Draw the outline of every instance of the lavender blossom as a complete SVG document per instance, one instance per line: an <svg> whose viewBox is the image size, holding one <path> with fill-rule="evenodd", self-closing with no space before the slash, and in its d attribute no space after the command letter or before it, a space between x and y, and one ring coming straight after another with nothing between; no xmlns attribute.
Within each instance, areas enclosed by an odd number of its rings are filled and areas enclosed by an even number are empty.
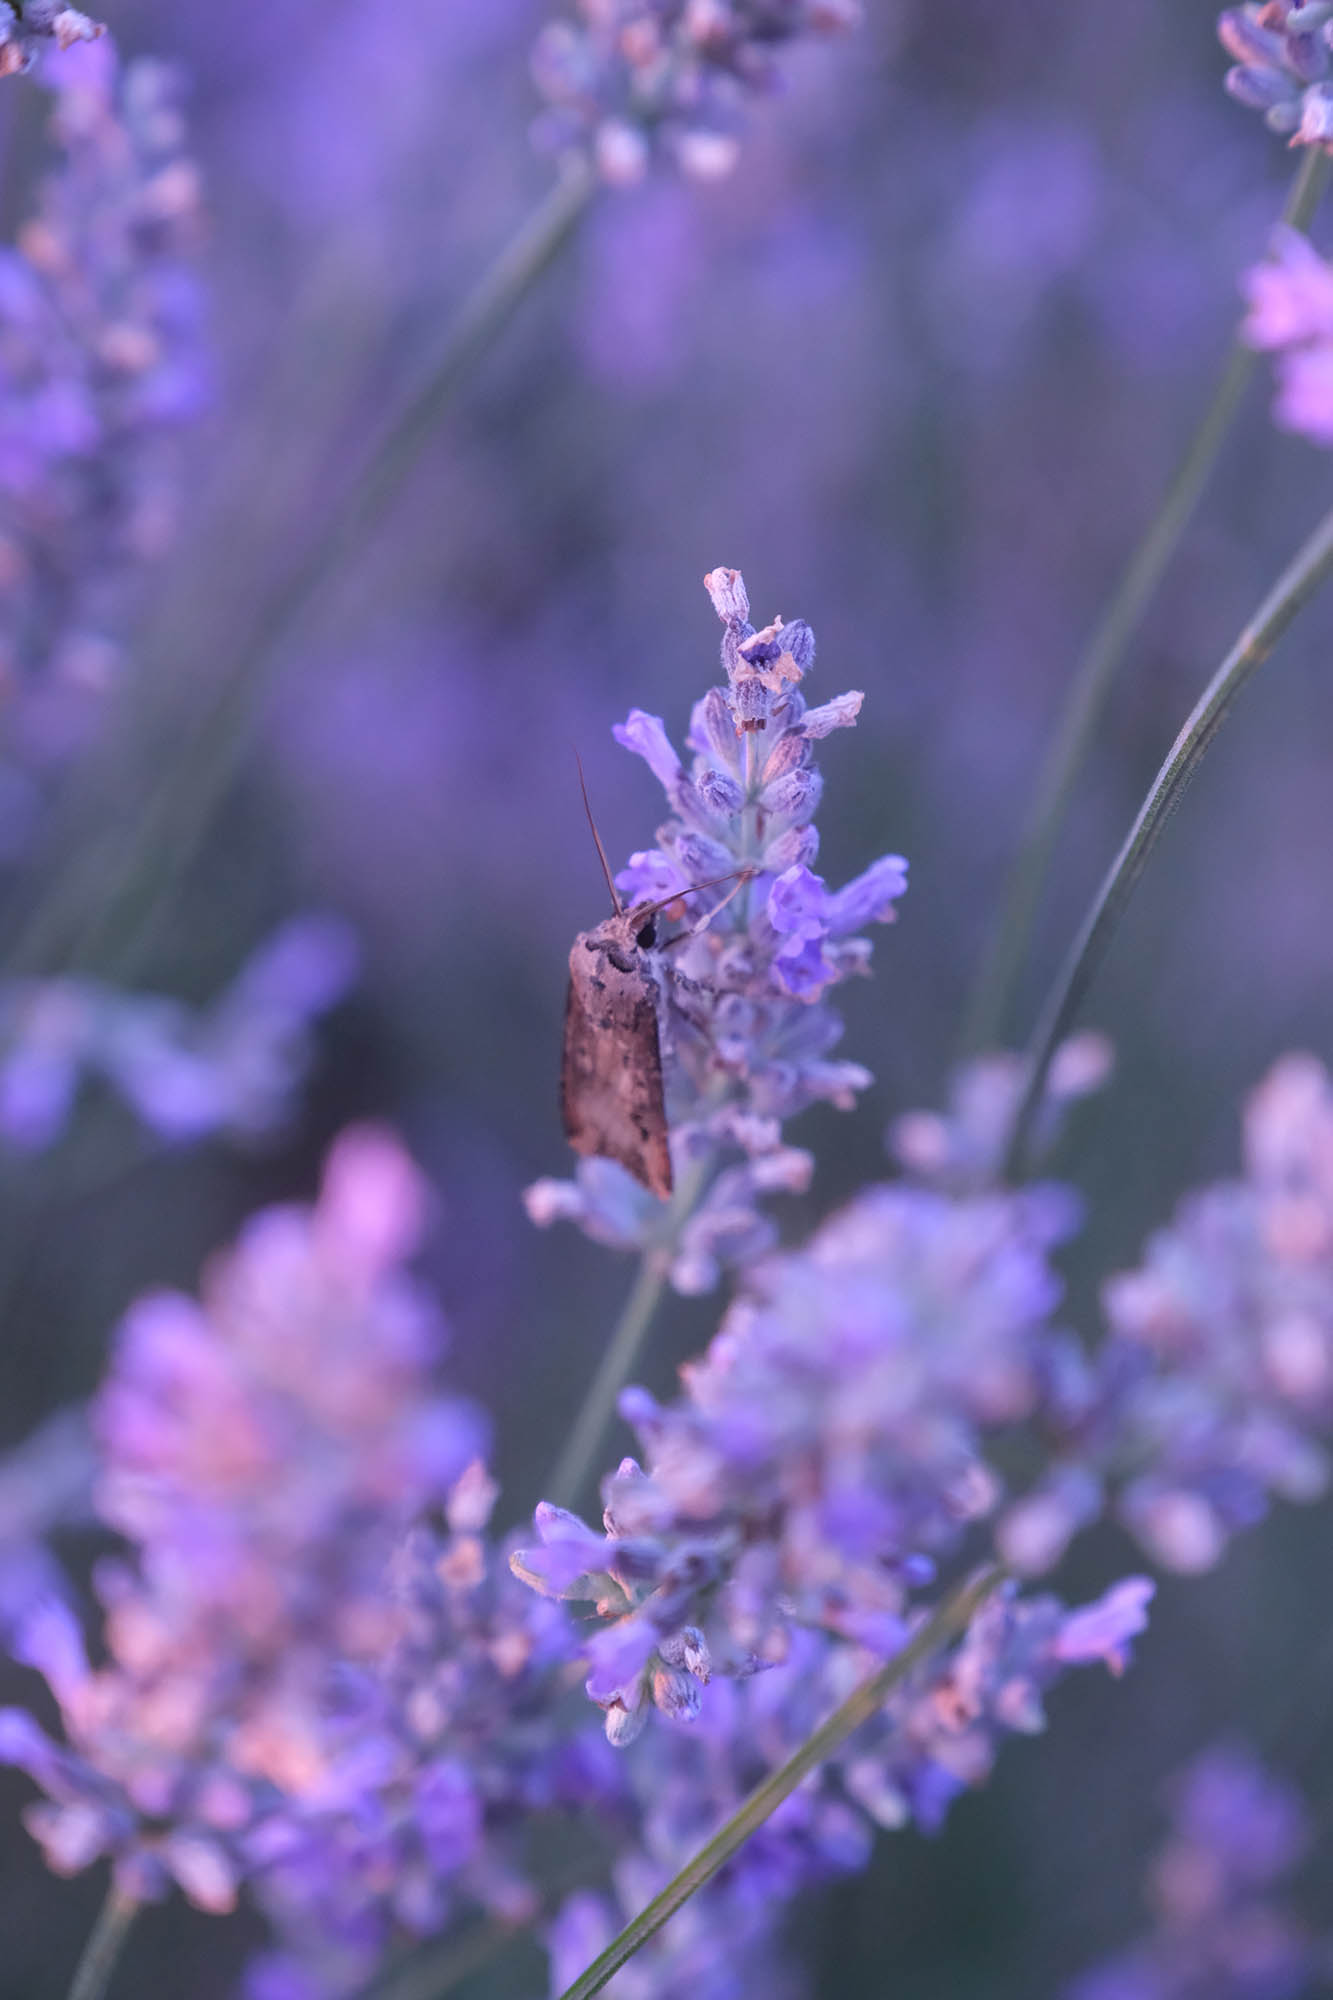
<svg viewBox="0 0 1333 2000"><path fill-rule="evenodd" d="M1328 1436L1333 1424L1333 1086L1324 1067L1310 1056L1284 1057L1250 1099L1245 1116L1246 1177L1188 1196L1171 1226L1150 1239L1142 1266L1109 1281L1102 1292L1109 1335L1091 1358L1071 1344L1051 1348L1039 1420L1046 1468L1033 1487L1010 1503L998 1527L998 1547L1011 1566L1033 1575L1056 1563L1073 1535L1110 1505L1155 1561L1174 1572L1202 1573L1220 1561L1233 1534L1263 1518L1272 1497L1307 1503L1325 1492L1329 1479Z"/></svg>
<svg viewBox="0 0 1333 2000"><path fill-rule="evenodd" d="M363 1127L346 1132L330 1154L317 1207L268 1210L252 1220L235 1249L209 1267L202 1304L173 1293L142 1299L128 1315L92 1416L103 1459L95 1500L101 1520L128 1538L132 1555L98 1566L107 1664L90 1668L76 1621L62 1604L43 1603L19 1623L14 1654L43 1673L61 1709L66 1741L54 1743L20 1710L0 1712L0 1757L29 1771L47 1795L26 1816L52 1867L68 1874L108 1854L120 1887L136 1897L160 1895L173 1879L204 1909L229 1909L251 1860L245 1841L280 1794L298 1800L339 1784L344 1746L330 1720L330 1691L339 1674L374 1666L401 1637L402 1613L385 1586L385 1566L409 1523L453 1489L480 1446L482 1429L472 1410L427 1388L442 1329L429 1302L401 1270L422 1230L426 1192L413 1166L390 1135Z"/></svg>
<svg viewBox="0 0 1333 2000"><path fill-rule="evenodd" d="M624 2000L663 2000L686 1991L704 2000L741 2000L751 1992L800 1992L780 1945L780 1927L789 1899L802 1890L865 1866L876 1827L896 1829L912 1821L933 1834L962 1790L985 1783L1003 1739L1044 1728L1043 1696L1070 1666L1101 1660L1119 1672L1140 1629L1151 1585L1122 1585L1100 1604L1070 1613L1053 1596L1022 1600L1010 1586L986 1603L955 1647L922 1663L816 1775L790 1795L718 1875L634 1959L615 1983ZM696 1718L680 1709L638 1739L624 1757L633 1839L622 1834L609 1895L585 1889L566 1901L549 1932L553 1995L560 1993L621 1927L697 1852L769 1773L786 1761L877 1662L874 1656L824 1634L796 1632L788 1661L761 1675L720 1681Z"/></svg>
<svg viewBox="0 0 1333 2000"><path fill-rule="evenodd" d="M560 1728L560 1702L576 1673L575 1634L561 1607L542 1603L517 1583L484 1531L496 1490L478 1462L464 1475L447 1499L448 1533L417 1527L394 1555L390 1580L398 1627L393 1644L373 1666L344 1670L332 1686L325 1725L339 1750L323 1783L298 1800L282 1799L245 1838L252 1890L275 1932L275 1947L253 1965L245 1990L249 2000L264 2000L282 1974L296 1989L327 2000L359 1990L391 1946L444 1931L459 1912L478 1908L507 1923L531 1922L539 1906L523 1848L524 1823L536 1812L576 1815L591 1804L603 1810L624 1788L604 1745L572 1743Z"/></svg>
<svg viewBox="0 0 1333 2000"><path fill-rule="evenodd" d="M688 739L695 760L687 773L658 718L636 709L614 735L646 761L666 792L670 812L653 848L636 854L615 880L629 902L679 897L685 931L673 942L662 1031L667 1108L677 1183L690 1192L669 1209L609 1160L583 1162L573 1182L540 1181L527 1192L528 1213L540 1224L575 1219L594 1240L658 1254L681 1292L704 1292L717 1282L722 1265L748 1262L772 1245L773 1231L757 1205L770 1192L804 1190L812 1170L811 1156L782 1142L782 1121L819 1099L847 1109L871 1079L860 1065L830 1059L842 1026L824 997L836 983L868 970L871 943L857 934L870 922L891 922L906 885L906 861L890 853L835 892L813 870L819 839L812 822L822 788L811 745L855 721L864 697L855 691L808 709L800 686L814 662L814 636L804 621L777 621L756 632L740 572L718 568L704 580L724 628L722 655L728 686L714 687L694 709ZM750 870L754 879L696 888Z"/></svg>
<svg viewBox="0 0 1333 2000"><path fill-rule="evenodd" d="M642 1390L627 1391L620 1407L645 1446L645 1466L629 1458L604 1484L605 1536L558 1507L537 1509L538 1544L515 1556L516 1571L546 1595L595 1601L604 1624L587 1643L589 1696L605 1709L612 1740L631 1738L651 1706L688 1714L711 1674L742 1675L787 1657L794 1626L813 1626L888 1656L907 1638L914 1595L998 1507L1004 1485L987 1449L1043 1411L1070 1344L1050 1322L1061 1288L1046 1258L1075 1220L1071 1198L1053 1187L953 1200L921 1189L872 1188L818 1230L806 1249L756 1266L705 1357L683 1370L684 1396L664 1409Z"/></svg>
<svg viewBox="0 0 1333 2000"><path fill-rule="evenodd" d="M341 1000L355 976L358 946L349 928L334 917L312 914L291 919L260 946L214 1004L197 1012L163 996L124 993L90 979L63 978L0 984L0 1141L19 1152L37 1152L54 1144L65 1132L84 1081L98 1079L115 1091L149 1131L170 1145L190 1142L216 1132L244 1142L260 1139L283 1127L313 1058L312 1023Z"/></svg>
<svg viewBox="0 0 1333 2000"><path fill-rule="evenodd" d="M1171 1786L1172 1831L1152 1863L1149 1880L1156 1920L1153 1932L1128 1952L1078 1978L1067 1990L1068 2000L1217 2000L1297 2000L1315 1976L1318 1961L1314 1941L1289 1904L1288 1882L1311 1840L1308 1817L1294 1787L1269 1773L1250 1751L1224 1745L1200 1755Z"/></svg>
<svg viewBox="0 0 1333 2000"><path fill-rule="evenodd" d="M538 127L539 142L551 149L576 147L590 151L602 180L618 186L641 180L655 154L667 156L687 175L710 181L731 171L739 152L738 117L745 96L772 90L779 79L772 52L789 41L848 29L861 20L860 0L640 0L576 0L579 19L552 21L540 34L533 55L533 78L550 108Z"/></svg>
<svg viewBox="0 0 1333 2000"><path fill-rule="evenodd" d="M965 1063L952 1080L946 1112L914 1111L900 1115L889 1128L888 1145L908 1176L929 1186L957 1193L980 1192L997 1184L1025 1085L1026 1063L1019 1054L996 1050ZM1043 1098L1033 1128L1032 1149L1040 1158L1057 1139L1069 1107L1103 1087L1111 1072L1114 1054L1106 1037L1088 1031L1070 1038L1058 1049L1048 1071Z"/></svg>
<svg viewBox="0 0 1333 2000"><path fill-rule="evenodd" d="M66 1594L65 1574L47 1546L47 1537L54 1527L85 1524L90 1520L94 1457L84 1412L68 1407L52 1414L18 1446L0 1457L0 1637L9 1637L38 1603Z"/></svg>
<svg viewBox="0 0 1333 2000"><path fill-rule="evenodd" d="M1333 152L1333 5L1324 0L1250 0L1250 4L1228 9L1219 16L1218 31L1224 47L1237 61L1225 78L1226 89L1239 102L1262 113L1270 129L1289 138L1291 145L1316 145Z"/></svg>
<svg viewBox="0 0 1333 2000"><path fill-rule="evenodd" d="M1244 283L1250 310L1241 332L1250 345L1273 352L1279 388L1273 414L1278 424L1321 445L1333 444L1333 269L1298 230L1281 228L1274 232L1271 258L1247 272Z"/></svg>
<svg viewBox="0 0 1333 2000"><path fill-rule="evenodd" d="M78 43L96 40L106 33L105 25L74 8L62 4L62 0L5 0L0 6L0 77L30 70L46 46L53 43L63 52Z"/></svg>
<svg viewBox="0 0 1333 2000"><path fill-rule="evenodd" d="M1248 1102L1244 1123L1246 1176L1189 1196L1170 1227L1151 1239L1141 1268L1111 1281L1104 1292L1111 1339L1098 1359L1096 1388L1078 1446L1086 1458L1101 1452L1117 1482L1119 1515L1160 1563L1190 1573L1215 1565L1233 1532L1263 1516L1271 1495L1307 1502L1325 1490L1329 1479L1328 1434L1333 1421L1333 1083L1313 1057L1292 1055L1279 1062Z"/></svg>
<svg viewBox="0 0 1333 2000"><path fill-rule="evenodd" d="M52 130L63 157L13 248L0 253L0 681L10 690L10 753L37 775L62 762L87 734L105 691L123 672L123 643L144 568L170 540L177 501L176 432L201 406L200 304L189 261L200 232L199 178L187 155L177 79L166 66L143 59L120 71L110 41L54 58L45 73L56 94Z"/></svg>

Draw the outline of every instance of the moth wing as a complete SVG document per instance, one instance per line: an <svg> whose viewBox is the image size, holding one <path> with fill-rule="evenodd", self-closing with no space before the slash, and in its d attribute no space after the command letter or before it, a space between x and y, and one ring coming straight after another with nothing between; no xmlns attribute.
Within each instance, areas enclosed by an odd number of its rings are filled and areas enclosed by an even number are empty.
<svg viewBox="0 0 1333 2000"><path fill-rule="evenodd" d="M564 1128L571 1145L580 1155L615 1159L655 1196L669 1198L673 1185L665 1107L656 995L650 975L618 971L604 953L588 950L582 935L574 945L565 1017L561 1093Z"/></svg>

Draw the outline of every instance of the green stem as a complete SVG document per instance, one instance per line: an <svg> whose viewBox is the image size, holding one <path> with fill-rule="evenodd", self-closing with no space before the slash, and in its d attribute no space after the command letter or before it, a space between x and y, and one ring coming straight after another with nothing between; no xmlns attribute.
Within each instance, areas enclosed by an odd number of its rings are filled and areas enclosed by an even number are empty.
<svg viewBox="0 0 1333 2000"><path fill-rule="evenodd" d="M641 1260L637 1276L571 1431L548 1482L545 1494L559 1506L577 1506L621 1391L636 1362L667 1285L661 1259L647 1252Z"/></svg>
<svg viewBox="0 0 1333 2000"><path fill-rule="evenodd" d="M113 1884L108 1893L76 1969L67 2000L103 2000L130 1928L139 1906L136 1901L116 1888Z"/></svg>
<svg viewBox="0 0 1333 2000"><path fill-rule="evenodd" d="M860 1725L872 1716L896 1686L954 1635L964 1630L980 1606L1003 1579L1004 1571L994 1566L953 1592L900 1652L872 1674L820 1725L790 1760L761 1783L719 1831L561 1996L561 2000L590 2000L696 1891L705 1885L812 1771L824 1763Z"/></svg>
<svg viewBox="0 0 1333 2000"><path fill-rule="evenodd" d="M1019 1176L1031 1127L1054 1051L1066 1034L1103 959L1141 875L1170 818L1245 683L1269 655L1294 618L1333 571L1333 511L1329 512L1274 586L1217 671L1189 717L1155 779L1123 845L1099 888L1041 1011L1028 1048L1025 1093L1015 1115L1004 1171L1007 1177Z"/></svg>
<svg viewBox="0 0 1333 2000"><path fill-rule="evenodd" d="M636 1364L667 1285L668 1246L697 1206L707 1177L707 1165L698 1165L681 1179L669 1211L665 1242L644 1251L636 1278L581 1407L571 1433L561 1451L543 1496L564 1507L576 1507L582 1498L622 1390Z"/></svg>
<svg viewBox="0 0 1333 2000"><path fill-rule="evenodd" d="M457 1937L412 1954L410 1958L391 1964L358 1991L354 2000L441 2000L472 1974L484 1968L527 1932L528 1925L503 1923L491 1917Z"/></svg>
<svg viewBox="0 0 1333 2000"><path fill-rule="evenodd" d="M1115 676L1191 519L1231 429L1258 358L1252 348L1234 344L1212 400L1156 513L1105 609L1075 669L1055 735L1040 772L1025 829L1006 884L994 933L967 1006L961 1046L965 1055L1001 1045L1062 824L1074 794ZM1283 221L1294 228L1306 229L1327 182L1331 162L1321 150L1307 149L1284 208Z"/></svg>
<svg viewBox="0 0 1333 2000"><path fill-rule="evenodd" d="M567 168L464 303L434 354L381 433L358 474L331 504L301 557L269 596L181 751L172 760L113 856L77 855L6 955L7 972L39 968L73 927L75 933L74 962L86 965L118 940L117 973L126 978L161 907L173 896L201 846L246 746L260 690L273 652L287 640L327 579L357 555L413 467L465 375L568 240L591 200L596 184L590 168L577 162Z"/></svg>

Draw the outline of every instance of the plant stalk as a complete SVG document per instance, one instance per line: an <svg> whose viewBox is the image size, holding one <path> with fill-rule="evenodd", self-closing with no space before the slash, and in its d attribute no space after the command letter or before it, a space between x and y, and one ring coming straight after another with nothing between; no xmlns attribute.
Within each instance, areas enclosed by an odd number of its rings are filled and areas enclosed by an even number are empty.
<svg viewBox="0 0 1333 2000"><path fill-rule="evenodd" d="M994 933L969 999L961 1041L963 1055L1002 1045L1058 838L1117 672L1189 524L1230 433L1258 359L1255 351L1237 341L1232 347L1215 392L1153 520L1131 558L1074 670L1055 735L1039 774L1026 826L1006 884ZM1331 162L1319 148L1307 149L1281 216L1290 227L1306 229L1328 181Z"/></svg>
<svg viewBox="0 0 1333 2000"><path fill-rule="evenodd" d="M1015 1179L1021 1173L1032 1124L1054 1052L1066 1034L1100 966L1155 846L1244 685L1269 655L1301 609L1333 572L1333 513L1331 509L1278 580L1209 683L1156 776L1124 842L1098 890L1045 1001L1028 1047L1025 1092L1015 1114L1005 1159L1004 1176Z"/></svg>
<svg viewBox="0 0 1333 2000"><path fill-rule="evenodd" d="M103 2000L139 1906L135 1899L123 1893L112 1883L78 1964L68 1994L68 2000Z"/></svg>
<svg viewBox="0 0 1333 2000"><path fill-rule="evenodd" d="M571 162L460 308L435 352L384 427L357 474L329 506L301 556L267 598L179 753L173 757L122 840L107 857L98 841L76 855L5 954L4 973L46 971L53 952L64 949L67 964L89 966L115 952L115 974L128 979L162 907L174 896L205 839L248 742L257 702L273 653L290 637L326 580L351 561L381 520L466 375L573 233L597 186L589 165Z"/></svg>
<svg viewBox="0 0 1333 2000"><path fill-rule="evenodd" d="M623 1388L636 1364L667 1286L667 1250L657 1245L643 1253L637 1276L543 1495L559 1505L576 1509L583 1495ZM697 1206L707 1177L707 1164L699 1163L680 1179L668 1221L668 1238L673 1239Z"/></svg>
<svg viewBox="0 0 1333 2000"><path fill-rule="evenodd" d="M981 1605L1003 1580L1004 1570L994 1565L954 1591L901 1651L872 1674L820 1725L790 1760L760 1784L719 1831L561 1996L561 2000L591 2000L684 1903L716 1874L788 1796L860 1726L874 1714L894 1688L946 1641L963 1631Z"/></svg>

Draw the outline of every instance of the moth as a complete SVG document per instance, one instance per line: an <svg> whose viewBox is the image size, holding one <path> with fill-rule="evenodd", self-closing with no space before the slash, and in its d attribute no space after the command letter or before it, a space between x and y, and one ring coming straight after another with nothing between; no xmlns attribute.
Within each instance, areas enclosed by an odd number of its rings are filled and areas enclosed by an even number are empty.
<svg viewBox="0 0 1333 2000"><path fill-rule="evenodd" d="M616 1159L644 1188L665 1201L673 1191L661 1048L664 963L657 942L657 915L690 889L657 902L642 902L626 909L616 887L589 808L589 821L614 905L614 913L593 929L578 934L570 951L561 1076L561 1110L566 1137L579 1155ZM750 880L753 870L741 870L741 880Z"/></svg>

